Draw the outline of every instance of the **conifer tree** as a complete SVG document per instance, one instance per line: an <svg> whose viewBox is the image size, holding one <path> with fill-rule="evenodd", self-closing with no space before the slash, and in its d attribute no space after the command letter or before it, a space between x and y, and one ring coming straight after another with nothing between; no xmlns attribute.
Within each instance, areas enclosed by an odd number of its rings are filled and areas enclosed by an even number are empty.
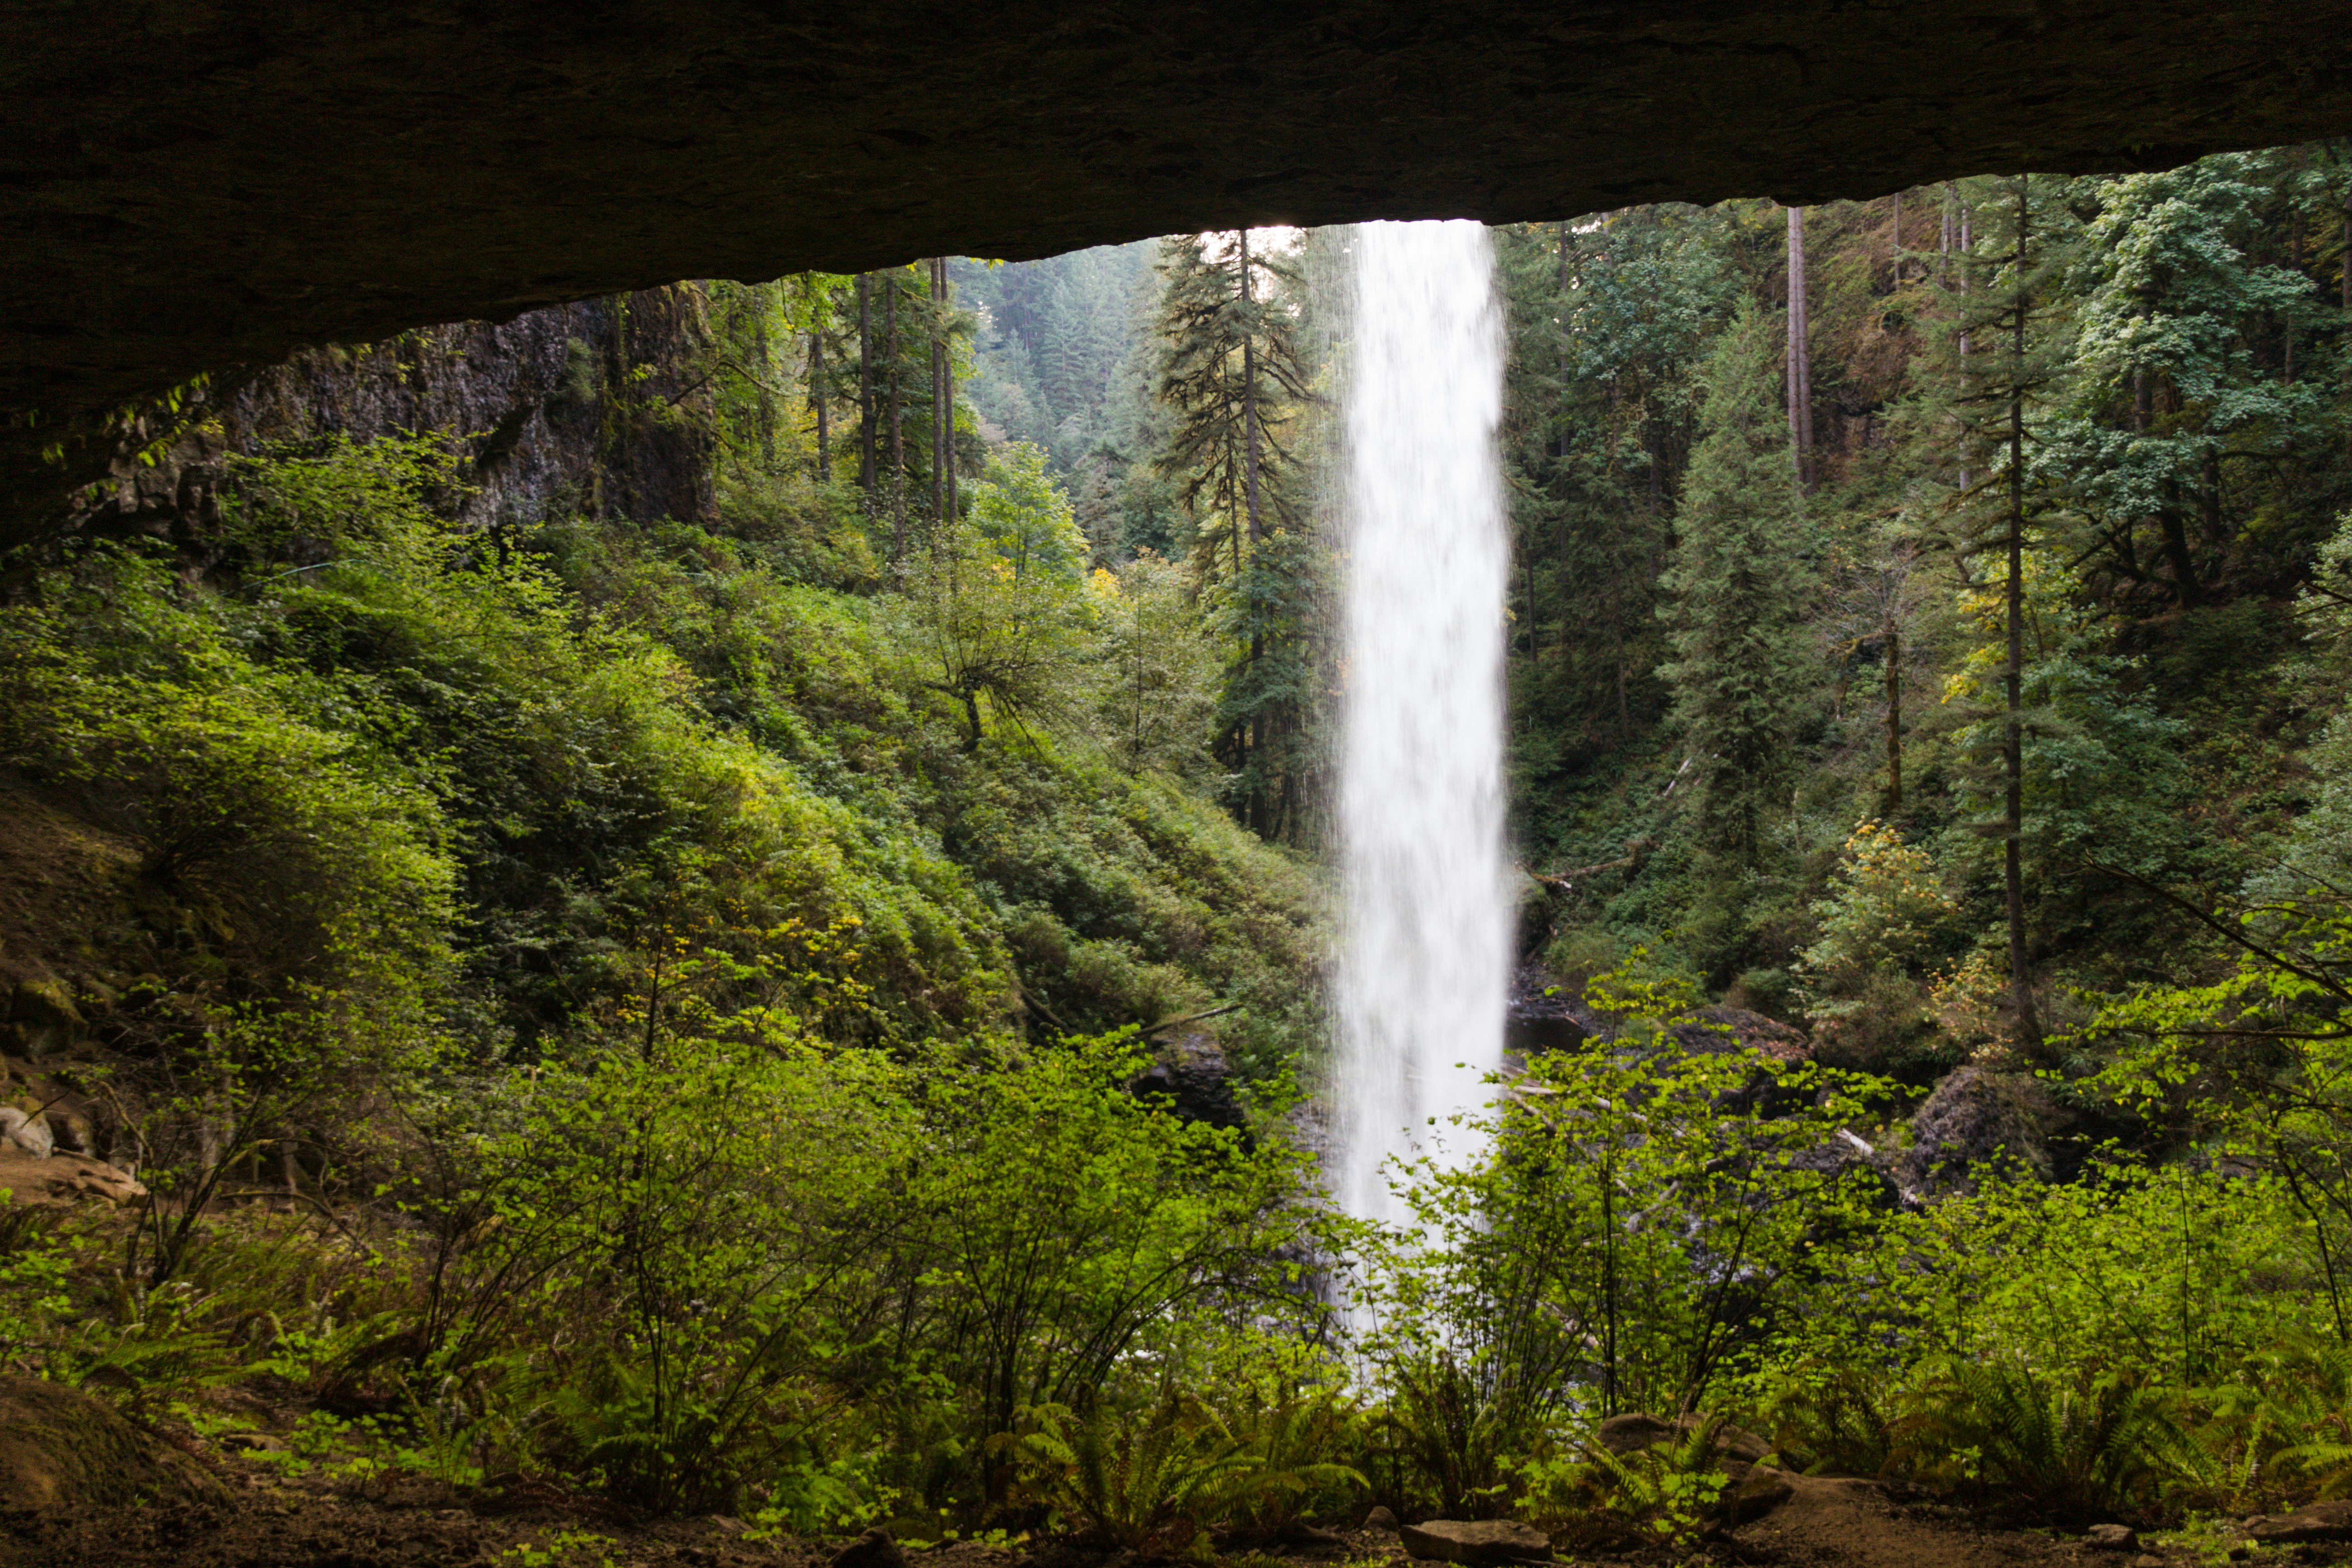
<svg viewBox="0 0 2352 1568"><path fill-rule="evenodd" d="M1286 427L1310 395L1287 292L1298 289L1297 270L1285 258L1251 248L1246 233L1180 237L1164 242L1159 268L1164 280L1157 325L1161 345L1159 395L1173 426L1154 468L1180 485L1181 501L1192 523L1192 563L1233 648L1218 718L1217 756L1233 773L1231 803L1254 830L1267 837L1296 837L1302 825L1319 580L1302 498L1300 463Z"/></svg>
<svg viewBox="0 0 2352 1568"><path fill-rule="evenodd" d="M1697 801L1699 848L1717 873L1754 870L1759 863L1766 828L1792 773L1793 742L1807 689L1806 652L1798 626L1811 580L1800 537L1801 501L1786 444L1784 409L1776 409L1775 333L1753 301L1745 301L1708 362L1701 442L1690 460L1678 512L1678 537L1662 584L1669 595L1662 609L1674 658L1660 669L1675 693L1673 715L1685 738Z"/></svg>
<svg viewBox="0 0 2352 1568"><path fill-rule="evenodd" d="M2057 285L2073 260L2079 229L2063 200L2065 181L2017 174L1988 183L1980 203L1964 198L1952 316L1941 327L1942 348L1927 378L1942 393L1942 424L1955 431L1960 486L1952 497L1953 544L1969 578L1995 583L2002 608L2001 702L1998 725L1986 727L2000 737L1999 779L2003 815L1982 827L2001 842L2003 897L2015 1040L2029 1056L2042 1050L2042 1036L2032 989L2024 882L2026 743L2034 721L2025 700L2027 572L2051 479L2042 450L2053 405L2061 398L2074 347ZM1974 245L1979 216L1984 219L1983 245Z"/></svg>
<svg viewBox="0 0 2352 1568"><path fill-rule="evenodd" d="M1309 395L1288 312L1273 291L1297 281L1289 265L1262 249L1253 257L1241 235L1183 236L1164 241L1159 268L1164 279L1157 328L1161 348L1159 396L1175 417L1168 444L1156 460L1160 472L1181 482L1181 500L1195 522L1195 560L1208 581L1240 574L1248 542L1299 521L1297 460L1278 432L1289 404Z"/></svg>

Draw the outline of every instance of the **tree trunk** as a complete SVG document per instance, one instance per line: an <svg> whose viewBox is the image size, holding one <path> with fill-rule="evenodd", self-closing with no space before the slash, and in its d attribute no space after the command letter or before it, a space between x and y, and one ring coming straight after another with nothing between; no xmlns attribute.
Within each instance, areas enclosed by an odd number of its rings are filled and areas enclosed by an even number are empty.
<svg viewBox="0 0 2352 1568"><path fill-rule="evenodd" d="M906 510L903 427L903 401L900 384L900 355L896 308L897 279L895 271L885 275L886 359L887 387L890 484L893 512L893 542L891 561L895 564L903 559L906 548Z"/></svg>
<svg viewBox="0 0 2352 1568"><path fill-rule="evenodd" d="M2183 609L2194 608L2202 602L2202 589L2195 569L2193 554L2186 531L2178 480L2168 479L2164 481L2165 504L2159 509L2158 521L2164 542L2164 553L2173 577L2177 601Z"/></svg>
<svg viewBox="0 0 2352 1568"><path fill-rule="evenodd" d="M1812 479L1812 450L1813 443L1805 252L1802 207L1788 207L1788 317L1787 387L1791 447L1795 470L1800 485L1810 489Z"/></svg>
<svg viewBox="0 0 2352 1568"><path fill-rule="evenodd" d="M2223 546L2229 539L2223 521L2223 487L2218 448L2209 443L2202 456L2200 500L2200 516L2205 541L2211 545Z"/></svg>
<svg viewBox="0 0 2352 1568"><path fill-rule="evenodd" d="M1885 708L1885 746L1888 781L1885 814L1890 819L1901 810L1903 796L1902 775L1902 647L1900 628L1891 609L1885 621L1882 637Z"/></svg>
<svg viewBox="0 0 2352 1568"><path fill-rule="evenodd" d="M1570 282L1570 255L1569 225L1563 220L1556 224L1557 267L1557 298L1561 321L1559 376L1563 416L1573 385L1572 364L1567 308ZM1570 437L1563 416L1557 454L1563 458L1568 457L1570 447Z"/></svg>
<svg viewBox="0 0 2352 1568"><path fill-rule="evenodd" d="M948 494L948 517L955 517L955 291L948 281L948 258L940 257L939 263L939 395L940 405L939 442L939 473Z"/></svg>
<svg viewBox="0 0 2352 1568"><path fill-rule="evenodd" d="M1958 272L1958 289L1964 297L1971 291L1968 260L1972 255L1972 215L1965 201L1958 201L1958 248L1963 259ZM1971 354L1970 333L1964 330L1958 336L1958 353L1964 361ZM1970 470L1963 466L1959 471L1959 488L1964 493L1969 489ZM1953 187L1957 198L1957 184Z"/></svg>
<svg viewBox="0 0 2352 1568"><path fill-rule="evenodd" d="M1248 542L1253 558L1262 541L1260 479L1260 437L1256 394L1255 335L1245 328L1243 338L1245 502ZM1251 716L1248 731L1250 766L1257 775L1250 791L1249 813L1253 830L1265 838L1271 833L1270 808L1263 766L1266 740L1266 713L1261 700ZM1238 230L1240 298L1245 309L1254 303L1254 283L1249 248L1249 229ZM1255 672L1264 656L1263 635L1254 626L1248 650L1249 668ZM1244 566L1237 535L1235 553L1236 575Z"/></svg>
<svg viewBox="0 0 2352 1568"><path fill-rule="evenodd" d="M1245 496L1248 539L1254 552L1263 536L1260 511L1260 462L1254 335L1245 330L1243 337ZM1255 302L1247 228L1239 231L1240 298L1245 308ZM1240 552L1236 549L1236 572L1240 567Z"/></svg>
<svg viewBox="0 0 2352 1568"><path fill-rule="evenodd" d="M931 309L930 357L930 397L932 408L930 463L931 472L931 509L934 519L943 521L946 517L945 465L943 457L946 442L945 422L944 366L945 351L943 258L934 258L925 261Z"/></svg>
<svg viewBox="0 0 2352 1568"><path fill-rule="evenodd" d="M861 273L856 279L859 342L859 483L866 513L870 517L875 511L876 458L876 416L871 360L871 325L869 275Z"/></svg>
<svg viewBox="0 0 2352 1568"><path fill-rule="evenodd" d="M1948 181L1945 186L1945 199L1942 206L1939 253L1937 275L1938 283L1947 280L1949 269L1949 258L1955 246L1954 208L1957 204L1957 192L1955 183Z"/></svg>
<svg viewBox="0 0 2352 1568"><path fill-rule="evenodd" d="M2305 247L2304 214L2299 207L2291 213L2289 241L2289 266L2300 275L2303 270L2303 253ZM2294 323L2291 317L2281 322L2283 351L2282 382L2292 385L2295 378L2294 351L2295 347Z"/></svg>
<svg viewBox="0 0 2352 1568"><path fill-rule="evenodd" d="M775 463L774 436L776 414L771 385L771 361L767 326L767 296L764 289L755 288L751 292L755 315L753 350L758 367L755 386L763 469L772 472Z"/></svg>
<svg viewBox="0 0 2352 1568"><path fill-rule="evenodd" d="M2011 374L2009 446L2006 613L2005 726L2003 753L2005 779L2004 869L2010 956L2018 1042L2030 1059L2039 1055L2042 1043L2030 983L2022 888L2021 854L2022 789L2023 552L2025 524L2023 503L2023 412L2030 300L2024 287L2030 229L2030 206L2026 177L2021 175L2017 192L2017 292L2013 316L2015 362Z"/></svg>
<svg viewBox="0 0 2352 1568"><path fill-rule="evenodd" d="M825 370L822 321L813 323L809 363L809 398L814 416L816 432L815 472L820 482L830 482L831 475L828 402L824 389Z"/></svg>

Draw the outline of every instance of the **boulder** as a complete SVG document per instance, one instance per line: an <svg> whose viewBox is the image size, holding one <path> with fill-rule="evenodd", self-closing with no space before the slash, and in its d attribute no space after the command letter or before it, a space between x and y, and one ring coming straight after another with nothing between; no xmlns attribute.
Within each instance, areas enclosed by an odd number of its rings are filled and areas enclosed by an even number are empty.
<svg viewBox="0 0 2352 1568"><path fill-rule="evenodd" d="M2024 1075L1995 1073L1971 1064L1946 1076L1911 1117L1912 1146L1901 1162L1897 1175L1908 1195L1925 1201L1974 1191L1974 1171L1998 1163L2016 1165L2045 1178L2052 1168L2044 1140L2053 1111L2037 1081Z"/></svg>
<svg viewBox="0 0 2352 1568"><path fill-rule="evenodd" d="M1363 1522L1363 1529L1396 1531L1399 1528L1399 1521L1396 1515L1387 1507L1376 1505L1370 1510Z"/></svg>
<svg viewBox="0 0 2352 1568"><path fill-rule="evenodd" d="M94 1200L120 1205L143 1200L148 1194L142 1184L110 1164L77 1155L59 1153L37 1159L13 1144L0 1141L0 1191L8 1192L15 1205L58 1206Z"/></svg>
<svg viewBox="0 0 2352 1568"><path fill-rule="evenodd" d="M1794 1479L1789 1473L1769 1466L1726 1458L1727 1489L1717 1499L1715 1511L1727 1525L1734 1526L1756 1521L1795 1496Z"/></svg>
<svg viewBox="0 0 2352 1568"><path fill-rule="evenodd" d="M877 1526L869 1529L831 1558L829 1568L905 1568L905 1556L899 1545L887 1530Z"/></svg>
<svg viewBox="0 0 2352 1568"><path fill-rule="evenodd" d="M2095 1549L2118 1552L2137 1550L2138 1543L2137 1533L2131 1527L2116 1523L2105 1523L2091 1527L2084 1534L2084 1544Z"/></svg>
<svg viewBox="0 0 2352 1568"><path fill-rule="evenodd" d="M1549 1562L1553 1556L1549 1538L1541 1531L1519 1521L1496 1520L1472 1521L1433 1520L1401 1528L1402 1542L1410 1557L1422 1560L1449 1562L1478 1568L1504 1568L1507 1564Z"/></svg>
<svg viewBox="0 0 2352 1568"><path fill-rule="evenodd" d="M1712 1447L1727 1482L1714 1510L1722 1521L1734 1525L1755 1520L1795 1495L1790 1478L1781 1470L1759 1463L1771 1450L1770 1442L1756 1434L1727 1424L1716 1429ZM1606 1419L1595 1432L1594 1444L1622 1458L1641 1452L1663 1443L1679 1441L1701 1423L1699 1417L1685 1415L1671 1421L1645 1414L1631 1413Z"/></svg>
<svg viewBox="0 0 2352 1568"><path fill-rule="evenodd" d="M1679 1440L1702 1423L1699 1417L1685 1415L1671 1421L1646 1414L1628 1413L1605 1419L1595 1432L1596 1444L1619 1457L1643 1451L1666 1440ZM1751 1465L1761 1459L1772 1449L1768 1440L1753 1433L1727 1424L1716 1430L1713 1449L1719 1456Z"/></svg>
<svg viewBox="0 0 2352 1568"><path fill-rule="evenodd" d="M1795 1027L1750 1010L1719 1005L1699 1007L1691 1016L1693 1021L1673 1026L1666 1031L1693 1054L1713 1054L1738 1047L1783 1062L1797 1063L1811 1060L1814 1052L1811 1037Z"/></svg>
<svg viewBox="0 0 2352 1568"><path fill-rule="evenodd" d="M226 1489L196 1460L137 1427L100 1400L59 1384L26 1379L0 1378L0 1510L60 1510L77 1512L186 1502L218 1503L226 1500Z"/></svg>
<svg viewBox="0 0 2352 1568"><path fill-rule="evenodd" d="M2319 1501L2285 1513L2250 1517L2245 1523L2246 1534L2256 1542L2280 1544L2352 1540L2352 1500Z"/></svg>
<svg viewBox="0 0 2352 1568"><path fill-rule="evenodd" d="M29 1114L16 1106L0 1105L0 1144L36 1159L46 1159L55 1151L55 1138L46 1117L38 1112Z"/></svg>

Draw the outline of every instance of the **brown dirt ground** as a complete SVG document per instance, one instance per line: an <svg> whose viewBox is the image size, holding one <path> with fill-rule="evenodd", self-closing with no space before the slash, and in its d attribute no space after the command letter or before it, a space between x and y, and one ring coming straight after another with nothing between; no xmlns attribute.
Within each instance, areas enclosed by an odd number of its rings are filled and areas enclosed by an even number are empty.
<svg viewBox="0 0 2352 1568"><path fill-rule="evenodd" d="M615 1517L589 1500L550 1493L511 1495L495 1504L467 1506L452 1492L414 1481L357 1489L312 1478L289 1479L259 1463L215 1454L205 1459L227 1482L227 1502L70 1515L18 1513L0 1521L0 1568L821 1568L841 1542L750 1541L740 1521L711 1518L637 1522ZM1902 1505L1870 1481L1803 1479L1790 1501L1691 1560L1732 1568L2148 1568L2146 1555L2099 1552L2064 1535L1992 1529L1931 1509ZM964 1544L908 1554L909 1568L1086 1568L1067 1545L1031 1554ZM1349 1531L1344 1552L1295 1560L1295 1568L1404 1566L1406 1559L1392 1531ZM2262 1563L2352 1561L2352 1546L2263 1552ZM2142 1551L2168 1567L2190 1568L2197 1559L2183 1551ZM1622 1559L1577 1555L1575 1563L1665 1564L1664 1556ZM1131 1559L1095 1568L1144 1568Z"/></svg>

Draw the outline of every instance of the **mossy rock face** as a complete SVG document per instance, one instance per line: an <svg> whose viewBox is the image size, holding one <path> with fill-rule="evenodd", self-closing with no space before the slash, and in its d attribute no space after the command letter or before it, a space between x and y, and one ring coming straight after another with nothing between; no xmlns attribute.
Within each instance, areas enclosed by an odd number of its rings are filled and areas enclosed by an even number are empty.
<svg viewBox="0 0 2352 1568"><path fill-rule="evenodd" d="M136 1426L101 1401L58 1384L0 1377L0 1510L89 1510L173 1503L220 1503L227 1501L226 1488L197 1461Z"/></svg>

